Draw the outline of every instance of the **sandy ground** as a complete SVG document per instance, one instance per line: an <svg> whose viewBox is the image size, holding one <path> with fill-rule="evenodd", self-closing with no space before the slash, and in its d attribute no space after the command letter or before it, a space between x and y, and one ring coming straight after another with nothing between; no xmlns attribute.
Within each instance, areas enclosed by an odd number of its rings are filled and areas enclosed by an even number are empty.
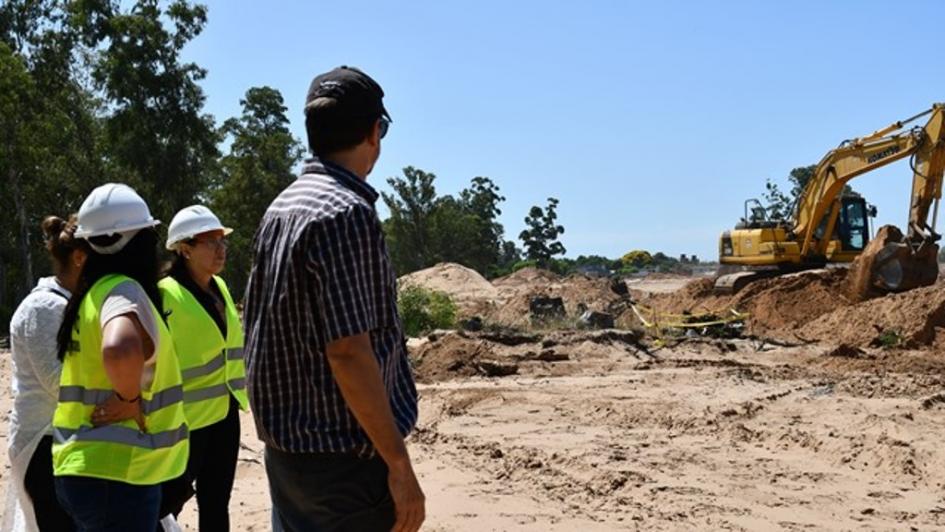
<svg viewBox="0 0 945 532"><path fill-rule="evenodd" d="M871 352L841 356L827 354L827 347L762 348L752 342L692 342L649 355L631 348L576 349L567 361L522 363L518 375L496 378L473 377L421 385L422 422L409 445L429 501L426 531L529 530L533 531L660 530L945 529L945 494L941 479L945 463L943 407L937 394L942 388L941 355L928 352ZM231 510L235 530L269 530L269 503L259 441L254 437L250 416L243 417L243 444ZM0 356L4 437L10 404L8 352ZM182 520L188 529L195 529L195 510L191 504Z"/></svg>
<svg viewBox="0 0 945 532"><path fill-rule="evenodd" d="M626 284L629 289L649 294L665 294L675 292L687 284L692 281L693 277L684 277L674 278L670 277L659 279L630 279L626 280Z"/></svg>

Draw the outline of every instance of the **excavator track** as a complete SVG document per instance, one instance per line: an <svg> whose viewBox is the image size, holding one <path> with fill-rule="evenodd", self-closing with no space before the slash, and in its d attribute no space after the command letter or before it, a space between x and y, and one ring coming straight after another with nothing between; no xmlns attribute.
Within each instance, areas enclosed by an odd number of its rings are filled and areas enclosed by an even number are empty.
<svg viewBox="0 0 945 532"><path fill-rule="evenodd" d="M744 271L727 274L717 277L714 285L713 292L719 295L731 295L737 293L747 285L760 280L775 277L781 273L777 270L764 270L760 271Z"/></svg>

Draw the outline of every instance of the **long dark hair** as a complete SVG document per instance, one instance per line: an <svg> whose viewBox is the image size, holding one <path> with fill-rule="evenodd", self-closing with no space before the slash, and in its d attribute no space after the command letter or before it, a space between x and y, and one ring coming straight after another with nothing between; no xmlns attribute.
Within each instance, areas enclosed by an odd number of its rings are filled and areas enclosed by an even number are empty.
<svg viewBox="0 0 945 532"><path fill-rule="evenodd" d="M64 312L64 317L57 336L58 358L63 360L71 342L73 329L77 327L76 323L80 305L88 291L99 279L109 274L123 274L133 279L141 285L163 320L164 316L162 301L158 290L159 264L157 251L158 235L152 227L141 230L117 253L111 255L98 253L93 249L88 249L88 257L79 278L78 285ZM93 244L106 246L118 241L119 235L110 235L89 238Z"/></svg>
<svg viewBox="0 0 945 532"><path fill-rule="evenodd" d="M180 281L191 278L189 270L187 266L187 261L180 251L173 251L172 254L171 259L165 263L161 273L161 277L170 277ZM194 239L189 239L182 242L189 244L192 244Z"/></svg>

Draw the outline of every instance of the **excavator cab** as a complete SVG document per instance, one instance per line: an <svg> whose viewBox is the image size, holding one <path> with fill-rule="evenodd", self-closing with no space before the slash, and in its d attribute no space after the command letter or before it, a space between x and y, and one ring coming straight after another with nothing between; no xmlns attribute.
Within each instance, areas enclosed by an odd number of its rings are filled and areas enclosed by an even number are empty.
<svg viewBox="0 0 945 532"><path fill-rule="evenodd" d="M860 196L845 196L840 199L841 205L837 227L837 236L844 251L855 252L860 252L866 247L870 238L868 218L869 213L865 199Z"/></svg>

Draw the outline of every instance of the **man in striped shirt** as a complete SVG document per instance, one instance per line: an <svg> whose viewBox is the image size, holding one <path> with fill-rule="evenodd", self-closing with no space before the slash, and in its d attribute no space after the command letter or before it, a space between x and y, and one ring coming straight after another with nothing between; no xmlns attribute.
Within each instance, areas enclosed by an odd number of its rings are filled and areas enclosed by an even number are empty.
<svg viewBox="0 0 945 532"><path fill-rule="evenodd" d="M271 203L254 238L254 260L247 289L245 312L247 386L259 436L265 443L274 529L289 531L327 530L416 531L424 520L424 499L403 440L417 420L417 397L396 305L396 280L374 205L379 194L365 181L380 153L380 143L390 123L379 84L355 68L341 67L316 77L310 86L305 108L308 143L314 157L305 163L301 176Z"/></svg>

